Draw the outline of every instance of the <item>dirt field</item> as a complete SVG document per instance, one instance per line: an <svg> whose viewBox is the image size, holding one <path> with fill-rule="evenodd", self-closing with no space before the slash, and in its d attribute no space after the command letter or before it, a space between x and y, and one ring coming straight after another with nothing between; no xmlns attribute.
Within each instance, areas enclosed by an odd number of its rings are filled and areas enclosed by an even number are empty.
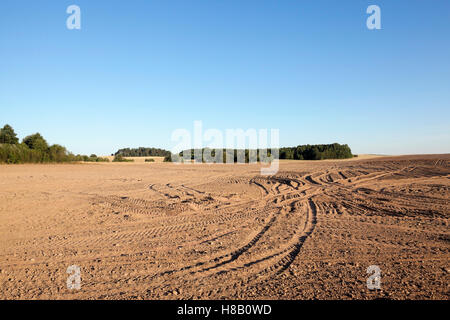
<svg viewBox="0 0 450 320"><path fill-rule="evenodd" d="M450 234L449 230L450 198L450 155L431 155L336 161L283 161L277 175L268 177L260 176L258 165L176 165L168 163L108 163L61 165L0 165L0 299L248 299L257 298L288 299L368 299L381 298L404 299L449 299L450 271ZM366 285L369 265L378 265L381 270L381 290L369 290ZM81 290L67 289L67 268L72 265L81 267Z"/></svg>

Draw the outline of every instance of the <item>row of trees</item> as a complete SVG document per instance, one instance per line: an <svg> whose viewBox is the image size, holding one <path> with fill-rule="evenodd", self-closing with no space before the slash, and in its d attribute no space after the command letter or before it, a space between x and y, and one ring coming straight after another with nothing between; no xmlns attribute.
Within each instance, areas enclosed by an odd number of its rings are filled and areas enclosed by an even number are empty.
<svg viewBox="0 0 450 320"><path fill-rule="evenodd" d="M33 134L26 137L19 144L19 140L13 128L9 124L0 129L0 163L8 163L12 164L19 163L37 163L60 162L85 161L92 162L97 162L110 161L105 158L100 158L95 155L88 156L84 155L75 155L67 151L66 148L60 145L56 144L49 146L46 140L38 133Z"/></svg>
<svg viewBox="0 0 450 320"><path fill-rule="evenodd" d="M187 150L176 155L166 156L164 161L193 160L197 162L203 162L212 163L216 162L221 163L226 163L228 159L233 159L233 162L247 163L256 159L257 162L264 161L268 161L267 157L271 157L271 150L269 149L258 150L240 149L214 149L205 148L201 149L193 149ZM296 147L285 147L278 149L279 159L306 160L341 159L350 158L354 157L349 146L345 144L343 145L336 143L331 144L309 145L300 145ZM185 159L181 159L184 153L188 155Z"/></svg>
<svg viewBox="0 0 450 320"><path fill-rule="evenodd" d="M34 163L57 162L86 161L91 162L110 161L105 158L100 158L95 155L88 156L84 155L75 155L67 151L65 147L57 144L49 146L46 140L38 133L33 134L26 137L19 144L19 139L11 126L5 125L0 131L0 163ZM334 144L306 145L300 145L296 147L286 147L278 149L279 159L306 160L339 159L351 158L353 157L350 147L345 144L332 143ZM270 149L262 150L236 149L212 149L204 148L202 149L193 149L187 150L189 160L194 160L200 162L208 162L227 163L231 158L233 162L247 163L256 159L256 161L267 161L270 156ZM118 150L113 161L118 162L128 161L123 157L154 156L165 156L164 161L172 161L176 158L183 157L183 151L176 155L172 155L170 151L157 148L145 148L141 147L133 149L127 148Z"/></svg>
<svg viewBox="0 0 450 320"><path fill-rule="evenodd" d="M154 156L158 156L163 157L170 156L171 152L163 149L155 148L148 148L141 147L137 148L124 148L117 151L114 155L116 156L120 155L126 157L137 157Z"/></svg>
<svg viewBox="0 0 450 320"><path fill-rule="evenodd" d="M300 145L296 147L290 147L280 148L279 153L280 159L305 160L312 160L335 159L344 159L353 157L350 147L346 144L340 145L342 144L334 143L332 144L306 145Z"/></svg>

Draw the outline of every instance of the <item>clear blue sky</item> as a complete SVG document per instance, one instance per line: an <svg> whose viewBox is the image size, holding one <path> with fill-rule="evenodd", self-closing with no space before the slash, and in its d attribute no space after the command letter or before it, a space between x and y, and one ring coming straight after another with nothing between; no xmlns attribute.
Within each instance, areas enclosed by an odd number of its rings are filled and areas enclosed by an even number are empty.
<svg viewBox="0 0 450 320"><path fill-rule="evenodd" d="M355 153L403 154L408 153L450 153L450 1L333 1L218 0L96 1L78 0L36 1L2 0L0 4L0 124L9 123L21 137L39 131L51 143L63 144L74 153L110 154L119 148L141 146L170 148L175 144L169 140L173 130L179 128L193 129L193 120L202 120L204 128L224 130L228 128L280 128L280 145L287 146L310 143L348 143ZM366 9L371 3L381 6L381 30L368 30ZM66 9L71 3L81 7L81 30L68 30Z"/></svg>

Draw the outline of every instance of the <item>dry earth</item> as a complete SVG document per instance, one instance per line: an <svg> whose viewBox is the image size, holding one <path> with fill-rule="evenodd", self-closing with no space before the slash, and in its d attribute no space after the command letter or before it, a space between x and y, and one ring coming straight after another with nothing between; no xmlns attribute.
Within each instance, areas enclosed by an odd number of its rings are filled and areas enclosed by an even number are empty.
<svg viewBox="0 0 450 320"><path fill-rule="evenodd" d="M254 298L291 299L368 299L381 298L404 299L449 299L449 270L450 155L427 155L341 161L295 161L281 162L280 172L273 176L261 176L257 165L224 165L152 163L112 163L57 165L22 165L0 166L0 298L5 299L250 299ZM68 290L66 269L71 265L80 265L82 281L80 290ZM368 290L366 268L377 264L381 270L381 290Z"/></svg>

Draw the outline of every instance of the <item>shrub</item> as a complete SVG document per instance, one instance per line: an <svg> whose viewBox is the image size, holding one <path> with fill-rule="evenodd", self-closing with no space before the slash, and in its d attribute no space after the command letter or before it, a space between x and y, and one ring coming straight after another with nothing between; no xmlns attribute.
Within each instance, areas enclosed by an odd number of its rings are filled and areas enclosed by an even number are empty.
<svg viewBox="0 0 450 320"><path fill-rule="evenodd" d="M147 159L145 159L145 162L155 162L155 160L151 158Z"/></svg>
<svg viewBox="0 0 450 320"><path fill-rule="evenodd" d="M25 163L40 163L49 161L49 155L39 150L34 150L30 149L27 145L23 144L0 144L0 163L14 164Z"/></svg>
<svg viewBox="0 0 450 320"><path fill-rule="evenodd" d="M83 159L80 161L89 162L109 162L109 160L108 158L104 158L96 156L95 154L91 154L89 157L84 155L80 157Z"/></svg>
<svg viewBox="0 0 450 320"><path fill-rule="evenodd" d="M113 160L113 162L134 162L134 160L132 159L127 159L123 157L123 156L119 154L120 155L116 155Z"/></svg>
<svg viewBox="0 0 450 320"><path fill-rule="evenodd" d="M65 147L56 144L51 146L50 145L48 152L49 152L49 156L51 161L59 162L68 161L68 153Z"/></svg>

